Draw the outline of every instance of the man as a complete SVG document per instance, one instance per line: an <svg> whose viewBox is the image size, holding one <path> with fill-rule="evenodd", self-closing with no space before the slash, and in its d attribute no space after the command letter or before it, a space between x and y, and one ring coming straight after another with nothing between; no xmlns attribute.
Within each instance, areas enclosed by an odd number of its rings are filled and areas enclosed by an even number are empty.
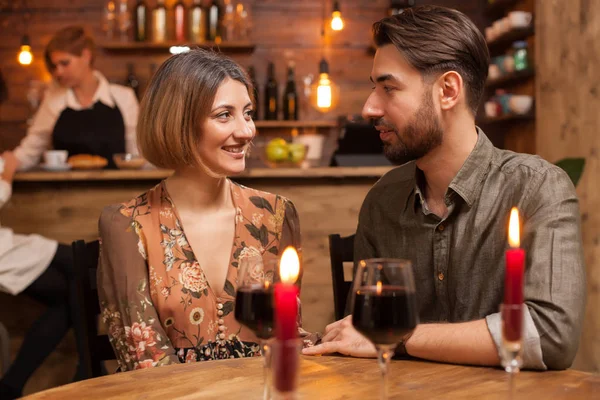
<svg viewBox="0 0 600 400"><path fill-rule="evenodd" d="M538 157L497 149L475 125L475 117L487 76L489 53L482 35L468 18L460 12L442 7L422 6L407 9L400 15L386 18L374 24L374 36L377 47L371 74L374 88L363 109L363 115L372 119L384 143L386 156L393 161L408 157L414 160L386 174L369 192L361 209L355 243L355 260L377 257L405 258L412 260L419 308L420 324L411 336L405 338L397 350L417 358L461 364L498 365L502 323L498 311L503 298L504 274L504 252L506 248L508 218L511 207L518 206L523 222L521 243L526 252L525 289L524 367L538 369L563 369L570 366L577 351L584 309L585 286L578 203L572 183L562 170ZM304 354L340 353L362 357L375 357L375 347L352 328L351 319L347 318L327 326L322 344L304 350Z"/></svg>

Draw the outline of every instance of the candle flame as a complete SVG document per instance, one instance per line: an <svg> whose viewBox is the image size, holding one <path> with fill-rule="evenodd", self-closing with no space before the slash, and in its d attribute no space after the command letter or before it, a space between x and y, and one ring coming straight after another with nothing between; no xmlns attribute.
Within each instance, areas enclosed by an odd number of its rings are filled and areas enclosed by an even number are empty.
<svg viewBox="0 0 600 400"><path fill-rule="evenodd" d="M279 268L280 277L282 282L287 284L291 284L295 283L298 277L300 269L300 264L297 252L292 246L288 246L284 251L281 257Z"/></svg>
<svg viewBox="0 0 600 400"><path fill-rule="evenodd" d="M270 286L270 282L267 280L265 280L264 285L265 289L269 289Z"/></svg>
<svg viewBox="0 0 600 400"><path fill-rule="evenodd" d="M518 248L520 245L519 217L518 209L515 206L511 210L509 221L509 231L508 238L509 244L511 248Z"/></svg>
<svg viewBox="0 0 600 400"><path fill-rule="evenodd" d="M377 295L381 295L382 291L382 282L380 281L378 281L376 285L377 285L376 289Z"/></svg>

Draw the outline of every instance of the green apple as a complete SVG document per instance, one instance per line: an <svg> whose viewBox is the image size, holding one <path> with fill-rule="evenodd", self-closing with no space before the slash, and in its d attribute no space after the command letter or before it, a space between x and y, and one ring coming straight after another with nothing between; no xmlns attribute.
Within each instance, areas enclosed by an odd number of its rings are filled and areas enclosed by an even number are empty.
<svg viewBox="0 0 600 400"><path fill-rule="evenodd" d="M268 142L265 150L267 159L272 162L278 162L283 161L288 159L290 154L287 142L280 138L275 138Z"/></svg>
<svg viewBox="0 0 600 400"><path fill-rule="evenodd" d="M297 163L303 161L305 157L306 153L306 147L304 144L296 143L292 143L288 145L290 159L292 162Z"/></svg>

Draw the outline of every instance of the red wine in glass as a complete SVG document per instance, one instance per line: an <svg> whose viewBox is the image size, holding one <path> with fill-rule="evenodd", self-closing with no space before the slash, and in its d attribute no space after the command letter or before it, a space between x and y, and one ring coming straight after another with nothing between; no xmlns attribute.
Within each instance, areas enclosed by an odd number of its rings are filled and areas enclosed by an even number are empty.
<svg viewBox="0 0 600 400"><path fill-rule="evenodd" d="M255 285L257 286L243 287L237 290L235 305L235 316L236 320L254 332L259 339L268 340L273 336L274 316L273 289Z"/></svg>
<svg viewBox="0 0 600 400"><path fill-rule="evenodd" d="M416 328L418 321L415 293L401 286L385 286L378 288L374 286L359 288L355 294L354 307L352 319L353 326L373 343L377 345L395 345L400 342L402 338Z"/></svg>

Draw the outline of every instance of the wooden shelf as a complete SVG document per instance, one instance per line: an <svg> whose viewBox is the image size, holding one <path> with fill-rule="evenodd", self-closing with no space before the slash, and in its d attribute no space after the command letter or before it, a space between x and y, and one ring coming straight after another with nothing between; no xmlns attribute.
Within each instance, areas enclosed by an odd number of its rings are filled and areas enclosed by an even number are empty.
<svg viewBox="0 0 600 400"><path fill-rule="evenodd" d="M530 113L521 115L522 114L509 114L494 118L483 118L477 120L477 124L482 125L489 125L509 122L534 121L535 119L535 114L531 111Z"/></svg>
<svg viewBox="0 0 600 400"><path fill-rule="evenodd" d="M217 43L213 42L191 43L185 43L173 41L168 41L159 43L147 42L133 42L107 41L99 44L99 47L106 51L115 52L157 51L167 51L173 46L187 46L191 48L217 49L225 53L249 53L254 52L255 44L250 42L241 42L237 41Z"/></svg>
<svg viewBox="0 0 600 400"><path fill-rule="evenodd" d="M494 89L502 87L514 85L525 81L529 79L535 75L533 69L528 69L521 71L517 71L505 75L493 80L488 80L485 85L487 89Z"/></svg>
<svg viewBox="0 0 600 400"><path fill-rule="evenodd" d="M534 29L533 25L525 28L521 28L513 29L503 34L491 42L488 42L488 47L491 55L496 55L506 50L513 42L526 39L534 34Z"/></svg>
<svg viewBox="0 0 600 400"><path fill-rule="evenodd" d="M487 4L485 8L485 14L489 17L493 18L505 15L510 8L518 3L518 0L496 0L491 4Z"/></svg>
<svg viewBox="0 0 600 400"><path fill-rule="evenodd" d="M338 125L337 121L308 121L304 120L296 121L278 120L274 121L268 120L257 120L254 125L258 128L330 128L337 127Z"/></svg>

